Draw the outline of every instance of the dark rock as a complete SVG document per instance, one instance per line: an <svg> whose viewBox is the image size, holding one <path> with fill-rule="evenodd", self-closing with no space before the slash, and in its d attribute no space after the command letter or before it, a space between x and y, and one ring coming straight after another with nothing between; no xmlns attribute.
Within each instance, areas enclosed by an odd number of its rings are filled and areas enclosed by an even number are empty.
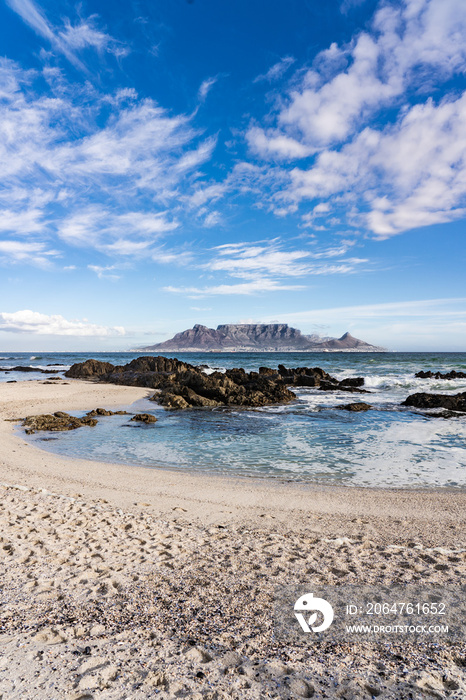
<svg viewBox="0 0 466 700"><path fill-rule="evenodd" d="M59 372L61 370L54 370L42 369L37 367L25 366L16 366L14 367L0 368L0 371L7 373L9 373L13 371L18 372L24 372L28 373L33 372L37 373L54 374Z"/></svg>
<svg viewBox="0 0 466 700"><path fill-rule="evenodd" d="M423 393L417 393L409 396L401 405L425 409L444 408L453 411L466 412L466 392L465 392L454 395L433 394Z"/></svg>
<svg viewBox="0 0 466 700"><path fill-rule="evenodd" d="M184 409L189 408L188 402L180 396L166 392L162 395L156 395L152 397L152 400L160 400L161 405L167 408L174 409Z"/></svg>
<svg viewBox="0 0 466 700"><path fill-rule="evenodd" d="M153 423L157 422L157 418L151 414L145 413L140 413L142 414L137 414L133 416L130 420L134 422L142 422L146 424Z"/></svg>
<svg viewBox="0 0 466 700"><path fill-rule="evenodd" d="M360 378L350 378L339 382L319 367L311 368L304 367L289 369L280 364L277 371L263 366L258 372L247 372L242 368L234 368L222 373L217 371L207 375L202 369L173 358L146 356L141 356L123 366L114 366L108 363L91 360L73 366L66 375L75 378L93 378L105 382L133 386L140 386L157 389L158 393L153 396L151 400L158 401L167 408L205 407L210 408L229 406L257 407L278 403L286 403L297 397L288 387L289 385L315 387L327 390L338 390L369 393L356 387L365 381Z"/></svg>
<svg viewBox="0 0 466 700"><path fill-rule="evenodd" d="M26 417L22 424L26 429L26 434L32 434L38 431L64 431L73 430L83 426L88 426L92 427L97 424L97 420L89 417L78 418L63 412L58 411L53 414L45 414L30 416Z"/></svg>
<svg viewBox="0 0 466 700"><path fill-rule="evenodd" d="M319 390L326 391L343 391L351 393L372 393L366 390L358 388L358 387L346 384L347 379L340 382L336 381L337 380L329 381L325 380L320 383Z"/></svg>
<svg viewBox="0 0 466 700"><path fill-rule="evenodd" d="M442 410L444 411L440 411L422 414L429 418L435 417L436 418L450 419L451 418L463 418L462 414L461 412L446 410Z"/></svg>
<svg viewBox="0 0 466 700"><path fill-rule="evenodd" d="M356 388L360 387L364 385L364 378L360 377L354 377L350 378L346 378L340 381L340 387L356 387Z"/></svg>
<svg viewBox="0 0 466 700"><path fill-rule="evenodd" d="M98 378L109 373L115 368L111 363L90 359L82 363L77 363L71 366L71 368L65 372L65 377L76 378Z"/></svg>
<svg viewBox="0 0 466 700"><path fill-rule="evenodd" d="M450 380L453 379L461 379L466 378L466 373L459 371L453 370L447 373L427 371L421 371L415 374L415 378L430 378Z"/></svg>
<svg viewBox="0 0 466 700"><path fill-rule="evenodd" d="M119 410L121 411L113 411L101 408L97 408L90 411L85 415L89 417L99 416L103 416L124 415L128 415L128 411Z"/></svg>
<svg viewBox="0 0 466 700"><path fill-rule="evenodd" d="M259 374L269 376L277 376L278 374L277 370L271 369L273 368L263 367L259 367Z"/></svg>
<svg viewBox="0 0 466 700"><path fill-rule="evenodd" d="M339 409L354 412L358 412L365 411L369 410L373 408L372 406L366 403L361 402L359 403L352 403L336 407Z"/></svg>

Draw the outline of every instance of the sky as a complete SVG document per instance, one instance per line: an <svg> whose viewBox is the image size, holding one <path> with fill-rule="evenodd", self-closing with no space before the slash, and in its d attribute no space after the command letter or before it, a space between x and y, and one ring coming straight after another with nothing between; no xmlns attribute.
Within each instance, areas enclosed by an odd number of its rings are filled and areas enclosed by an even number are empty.
<svg viewBox="0 0 466 700"><path fill-rule="evenodd" d="M288 323L305 333L339 337L345 332L391 350L466 351L466 245L466 3L462 0L247 0L59 0L0 0L0 351L124 350L163 341L197 323L212 327L222 323Z"/></svg>

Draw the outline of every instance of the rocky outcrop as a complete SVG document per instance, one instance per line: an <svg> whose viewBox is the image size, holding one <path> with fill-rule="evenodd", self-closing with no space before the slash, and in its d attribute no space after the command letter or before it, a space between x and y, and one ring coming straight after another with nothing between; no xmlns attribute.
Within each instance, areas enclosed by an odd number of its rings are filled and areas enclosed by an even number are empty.
<svg viewBox="0 0 466 700"><path fill-rule="evenodd" d="M159 352L170 351L215 351L219 352L238 351L255 351L260 352L279 351L283 352L296 351L341 350L376 351L384 350L353 337L348 332L338 339L322 340L316 336L307 336L302 334L300 330L290 327L286 324L223 324L214 329L198 324L192 328L177 334L170 340L140 349L142 351Z"/></svg>
<svg viewBox="0 0 466 700"><path fill-rule="evenodd" d="M53 414L45 414L29 416L23 421L22 425L25 429L26 434L33 434L38 431L67 431L76 429L83 426L93 426L97 425L97 420L88 416L81 418L75 417L63 412L58 411Z"/></svg>
<svg viewBox="0 0 466 700"><path fill-rule="evenodd" d="M292 369L288 369L280 364L278 368L278 373L287 384L304 387L312 387L317 388L322 391L344 391L354 393L371 393L366 390L360 388L364 383L364 378L360 377L352 378L346 378L340 381L318 367L311 368L307 367L301 367ZM267 370L269 368L260 368L259 371Z"/></svg>
<svg viewBox="0 0 466 700"><path fill-rule="evenodd" d="M157 418L151 414L146 413L142 413L140 414L135 414L130 420L134 422L141 422L147 424L149 424L157 422Z"/></svg>
<svg viewBox="0 0 466 700"><path fill-rule="evenodd" d="M424 409L429 409L444 408L451 411L466 412L466 392L462 392L454 395L435 394L423 393L417 393L409 396L401 405Z"/></svg>
<svg viewBox="0 0 466 700"><path fill-rule="evenodd" d="M28 366L15 366L13 367L4 367L0 368L0 371L5 373L16 372L21 372L30 373L30 372L46 374L56 374L61 370L44 369L36 367Z"/></svg>
<svg viewBox="0 0 466 700"><path fill-rule="evenodd" d="M427 371L421 371L415 374L415 378L430 378L450 380L453 379L461 379L466 378L466 373L459 371L453 370L447 373Z"/></svg>
<svg viewBox="0 0 466 700"><path fill-rule="evenodd" d="M366 403L361 402L359 403L352 403L336 407L339 408L337 409L353 412L360 412L367 411L373 408L372 406Z"/></svg>
<svg viewBox="0 0 466 700"><path fill-rule="evenodd" d="M123 410L115 411L113 411L101 408L97 408L90 411L85 415L88 417L103 416L124 415L128 415L128 412Z"/></svg>
<svg viewBox="0 0 466 700"><path fill-rule="evenodd" d="M93 359L89 359L84 362L73 365L64 375L71 378L95 378L109 373L114 367L111 363L99 361ZM75 370L75 368L79 368L79 370Z"/></svg>
<svg viewBox="0 0 466 700"><path fill-rule="evenodd" d="M306 386L318 388L326 391L335 390L362 393L369 393L359 387L364 384L364 378L350 378L339 381L320 368L287 368L281 364L276 370L262 366L258 372L247 372L241 368L229 369L225 373L215 372L206 375L203 369L175 359L148 356L138 358L123 366L116 366L89 359L83 363L73 365L66 375L75 378L86 378L111 383L152 388L157 390L152 399L167 408L180 409L191 407L210 408L225 406L255 407L292 401L297 395L287 387L292 386L302 387Z"/></svg>

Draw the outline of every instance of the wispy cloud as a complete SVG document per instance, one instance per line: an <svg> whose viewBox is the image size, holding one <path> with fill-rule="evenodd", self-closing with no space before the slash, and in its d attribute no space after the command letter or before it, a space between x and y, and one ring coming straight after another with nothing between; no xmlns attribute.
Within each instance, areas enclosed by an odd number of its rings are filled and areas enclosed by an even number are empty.
<svg viewBox="0 0 466 700"><path fill-rule="evenodd" d="M209 296L240 295L251 295L279 291L294 291L307 288L307 284L290 284L288 280L316 276L353 274L366 259L344 257L346 253L351 247L350 243L331 248L325 248L318 250L288 249L279 238L268 240L222 244L212 249L213 258L197 266L214 276L220 276L222 283L208 285L203 287L185 286L165 286L164 291L181 294L194 298ZM225 275L230 278L244 280L239 283L223 283Z"/></svg>
<svg viewBox="0 0 466 700"><path fill-rule="evenodd" d="M218 77L212 77L208 78L202 82L198 92L198 96L199 100L204 101L212 88L216 83L218 81Z"/></svg>
<svg viewBox="0 0 466 700"><path fill-rule="evenodd" d="M77 57L76 52L89 47L95 48L100 52L104 50L109 51L119 57L127 55L129 49L95 26L95 17L91 17L86 21L74 26L66 19L63 28L54 27L38 4L30 0L5 0L10 8L19 15L28 26L32 28L34 32L49 42L54 50L64 55L73 66L82 71L88 72L83 62Z"/></svg>
<svg viewBox="0 0 466 700"><path fill-rule="evenodd" d="M183 208L192 212L208 227L219 223L219 214L209 206L220 194L221 186L201 195L200 169L211 157L216 144L216 137L204 137L192 124L193 117L170 114L149 99L139 99L136 92L120 90L114 95L101 94L88 86L84 102L80 90L69 85L58 96L43 94L38 97L33 88L36 74L21 70L18 64L0 58L0 180L3 186L0 195L0 232L14 236L34 236L34 245L56 237L61 244L99 249L111 255L139 255L162 237L178 229Z"/></svg>
<svg viewBox="0 0 466 700"><path fill-rule="evenodd" d="M4 331L18 333L29 333L37 335L43 335L91 337L121 336L125 335L125 329L122 327L110 327L102 326L90 323L87 319L69 321L60 315L48 315L30 310L23 310L11 313L4 312L0 314L0 331Z"/></svg>
<svg viewBox="0 0 466 700"><path fill-rule="evenodd" d="M70 244L93 248L122 255L136 255L147 250L164 233L172 231L178 227L178 221L169 218L168 212L149 213L139 212L127 212L123 214L115 214L97 205L88 208L67 218L59 225L58 232L60 238Z"/></svg>
<svg viewBox="0 0 466 700"><path fill-rule="evenodd" d="M296 322L330 322L336 319L346 318L350 322L363 319L373 319L407 317L415 318L420 317L430 318L439 316L446 317L466 318L466 297L458 298L445 298L396 302L363 305L323 308L285 314L286 320Z"/></svg>
<svg viewBox="0 0 466 700"><path fill-rule="evenodd" d="M287 285L271 279L262 278L253 281L236 284L226 284L207 286L202 288L194 287L180 287L168 286L163 288L163 291L185 295L191 298L202 298L208 296L243 295L253 295L268 292L301 290L305 288L303 285Z"/></svg>
<svg viewBox="0 0 466 700"><path fill-rule="evenodd" d="M28 263L42 267L50 265L50 259L59 255L58 251L51 249L47 249L45 243L39 242L29 242L13 240L0 240L0 263Z"/></svg>
<svg viewBox="0 0 466 700"><path fill-rule="evenodd" d="M118 267L114 265L106 266L92 265L88 265L88 269L96 273L99 279L108 279L116 281L122 277L114 272Z"/></svg>
<svg viewBox="0 0 466 700"><path fill-rule="evenodd" d="M46 224L43 220L43 210L36 208L19 211L13 211L10 209L0 209L0 232L6 232L16 234L30 234L42 232L46 229Z"/></svg>
<svg viewBox="0 0 466 700"><path fill-rule="evenodd" d="M231 276L247 278L258 273L279 276L299 277L305 275L309 270L307 265L302 264L302 260L309 257L310 253L304 250L286 251L281 249L278 241L272 241L265 245L244 243L226 244L213 248L217 255L214 259L205 265L207 270L228 272Z"/></svg>
<svg viewBox="0 0 466 700"><path fill-rule="evenodd" d="M288 56L283 58L270 67L266 73L258 76L255 78L254 82L259 82L263 81L272 82L279 79L283 77L287 70L295 63L295 58Z"/></svg>
<svg viewBox="0 0 466 700"><path fill-rule="evenodd" d="M329 274L343 274L353 272L361 263L367 263L368 259L350 258L344 258L351 245L347 244L331 248L324 248L317 250L287 250L279 239L273 239L269 241L260 241L256 243L242 243L224 244L214 248L216 256L202 267L213 272L225 272L234 277L249 279L261 275L279 278L286 277L299 277ZM326 259L341 258L338 264L327 264Z"/></svg>

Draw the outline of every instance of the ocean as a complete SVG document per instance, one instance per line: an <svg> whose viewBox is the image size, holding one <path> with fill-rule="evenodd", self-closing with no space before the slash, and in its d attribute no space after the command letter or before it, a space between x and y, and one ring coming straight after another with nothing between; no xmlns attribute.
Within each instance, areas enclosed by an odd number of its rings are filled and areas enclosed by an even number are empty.
<svg viewBox="0 0 466 700"><path fill-rule="evenodd" d="M408 395L418 392L453 394L466 391L466 379L448 380L418 379L413 375L420 370L443 371L466 371L466 353L163 353L195 365L205 365L209 371L240 367L250 371L262 366L277 367L319 366L337 378L363 376L369 395L321 391L309 388L293 388L298 398L289 404L253 409L190 409L183 411L168 411L145 399L131 409L153 413L159 421L150 425L136 425L123 416L100 418L98 426L62 433L39 433L25 438L38 447L61 455L154 468L167 468L243 477L265 477L294 482L397 488L466 487L466 416L447 419L428 416L428 412L399 406ZM140 354L134 353L0 353L0 368L11 368L18 365L63 372L72 364L92 357L115 364L124 364ZM48 379L46 374L13 372L0 372L0 382ZM374 410L358 413L339 410L337 406L358 401L370 403Z"/></svg>

